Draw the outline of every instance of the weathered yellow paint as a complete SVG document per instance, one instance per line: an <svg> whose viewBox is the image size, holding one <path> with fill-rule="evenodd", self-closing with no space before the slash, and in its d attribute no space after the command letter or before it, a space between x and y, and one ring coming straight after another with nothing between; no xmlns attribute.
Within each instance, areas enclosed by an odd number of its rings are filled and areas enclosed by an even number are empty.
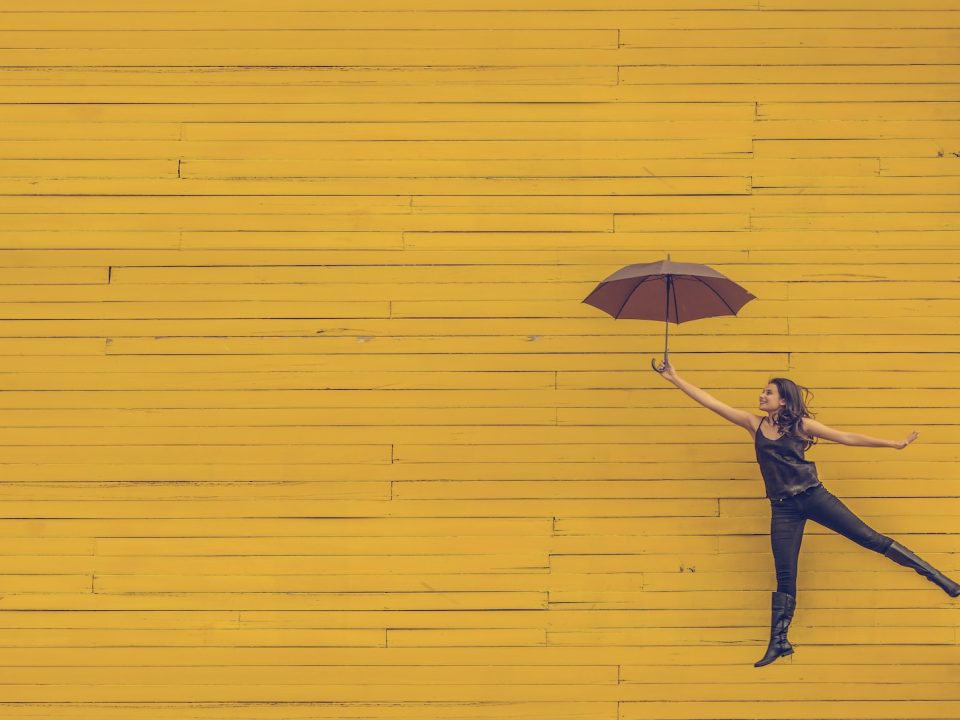
<svg viewBox="0 0 960 720"><path fill-rule="evenodd" d="M913 572L809 522L801 556L793 656L756 670L768 636L773 574L767 505L750 437L652 374L648 361L663 351L663 323L612 319L580 300L618 267L665 258L712 265L758 296L735 316L670 327L671 356L682 375L728 404L750 409L767 379L781 374L813 389L816 418L833 427L890 439L921 431L907 451L820 443L809 451L826 486L873 527L898 539L942 570L960 577L960 494L957 489L960 326L960 105L960 6L953 0L681 0L659 3L618 0L353 0L348 6L297 0L168 0L159 6L113 0L0 2L0 404L5 422L0 450L1 714L4 719L720 720L960 719L960 605Z"/></svg>

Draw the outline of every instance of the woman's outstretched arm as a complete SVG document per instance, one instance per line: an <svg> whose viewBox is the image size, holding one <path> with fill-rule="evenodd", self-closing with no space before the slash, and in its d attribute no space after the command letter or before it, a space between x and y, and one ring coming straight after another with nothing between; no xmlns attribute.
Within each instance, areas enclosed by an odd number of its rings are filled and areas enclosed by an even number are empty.
<svg viewBox="0 0 960 720"><path fill-rule="evenodd" d="M755 429L752 423L756 416L748 412L734 408L724 403L700 388L679 377L668 359L665 365L662 361L657 363L656 369L662 376L680 389L686 394L704 406L720 415L731 422L744 428L753 433Z"/></svg>
<svg viewBox="0 0 960 720"><path fill-rule="evenodd" d="M802 423L803 428L808 434L843 444L853 446L876 447L889 447L899 449L903 449L917 438L919 433L914 431L903 440L896 441L877 438L857 433L837 430L810 418L803 418Z"/></svg>

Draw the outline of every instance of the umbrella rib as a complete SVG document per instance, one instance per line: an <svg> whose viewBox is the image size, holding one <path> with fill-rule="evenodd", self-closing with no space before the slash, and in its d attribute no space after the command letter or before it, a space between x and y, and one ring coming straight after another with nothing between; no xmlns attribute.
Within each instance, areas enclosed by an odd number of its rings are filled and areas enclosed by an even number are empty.
<svg viewBox="0 0 960 720"><path fill-rule="evenodd" d="M734 311L723 297L713 288L698 277L694 275L689 276L695 279L703 284L715 294L726 306L731 312L735 316L737 311Z"/></svg>
<svg viewBox="0 0 960 720"><path fill-rule="evenodd" d="M641 282L636 285L626 297L617 312L614 316L614 319L618 318L623 309L629 300L639 287L653 276L648 275L641 280Z"/></svg>
<svg viewBox="0 0 960 720"><path fill-rule="evenodd" d="M679 325L681 322L679 318L679 307L677 303L676 296L676 290L675 292L676 283L671 279L669 286L673 291L674 304L676 323ZM669 308L669 301L667 304L667 311Z"/></svg>

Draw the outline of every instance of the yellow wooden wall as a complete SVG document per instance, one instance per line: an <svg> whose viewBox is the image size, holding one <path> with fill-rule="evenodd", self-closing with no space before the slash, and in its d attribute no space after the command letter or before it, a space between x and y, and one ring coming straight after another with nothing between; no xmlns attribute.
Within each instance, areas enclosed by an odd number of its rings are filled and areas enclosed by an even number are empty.
<svg viewBox="0 0 960 720"><path fill-rule="evenodd" d="M801 556L794 657L754 669L766 646L773 575L768 509L750 438L649 371L649 358L662 352L663 324L613 320L580 300L621 265L663 259L711 264L758 295L739 315L671 327L672 358L683 376L737 407L752 409L769 377L782 374L814 389L817 418L831 426L898 440L916 427L921 438L905 451L820 444L810 452L826 485L871 525L960 576L957 387L960 303L960 3L948 0L470 0L231 1L3 0L0 15L0 352L3 425L0 521L0 717L16 719L724 720L960 718L960 604L918 575L809 522Z"/></svg>

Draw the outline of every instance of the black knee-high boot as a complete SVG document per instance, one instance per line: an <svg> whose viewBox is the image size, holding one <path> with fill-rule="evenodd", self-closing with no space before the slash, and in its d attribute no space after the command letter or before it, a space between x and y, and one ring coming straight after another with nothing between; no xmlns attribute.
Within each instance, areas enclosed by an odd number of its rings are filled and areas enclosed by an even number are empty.
<svg viewBox="0 0 960 720"><path fill-rule="evenodd" d="M960 583L955 582L902 545L894 541L884 555L900 565L913 568L918 573L937 585L952 597L960 596Z"/></svg>
<svg viewBox="0 0 960 720"><path fill-rule="evenodd" d="M772 596L771 634L768 647L765 655L762 659L755 663L755 667L765 666L782 656L793 654L793 648L787 639L787 631L792 620L796 606L796 600L794 596L784 593L773 591Z"/></svg>

